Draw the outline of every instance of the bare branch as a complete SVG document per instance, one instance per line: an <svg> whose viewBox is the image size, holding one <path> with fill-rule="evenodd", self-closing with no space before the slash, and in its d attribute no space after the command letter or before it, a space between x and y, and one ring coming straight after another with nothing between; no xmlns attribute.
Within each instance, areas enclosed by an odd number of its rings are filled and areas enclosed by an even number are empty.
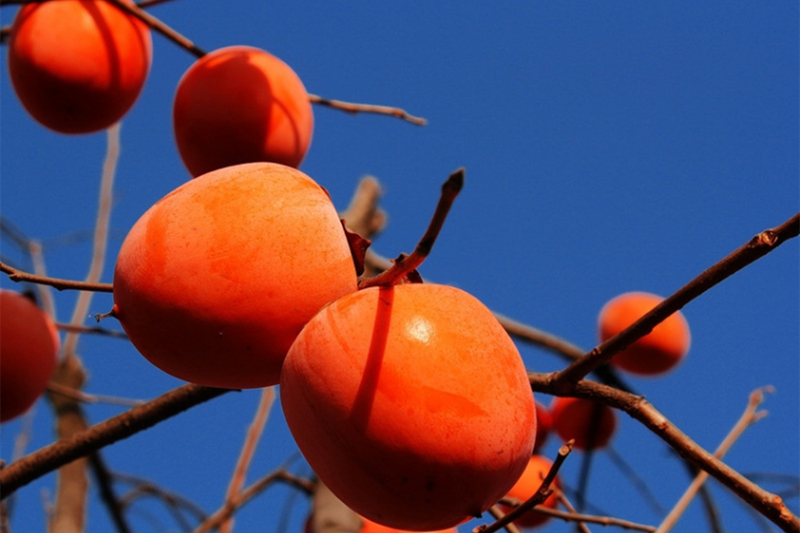
<svg viewBox="0 0 800 533"><path fill-rule="evenodd" d="M0 499L5 499L19 488L65 464L151 427L190 408L231 391L230 389L219 389L188 384L173 390L153 400L93 426L81 433L56 442L26 456L0 470Z"/></svg>
<svg viewBox="0 0 800 533"><path fill-rule="evenodd" d="M719 460L683 433L643 397L630 394L602 384L586 380L579 381L571 392L565 393L560 389L556 380L557 373L545 374L529 373L529 380L534 391L560 396L566 395L598 401L625 412L648 428L673 448L682 457L701 469L707 472L784 531L796 533L800 533L800 521L786 506L780 497L765 490Z"/></svg>
<svg viewBox="0 0 800 533"><path fill-rule="evenodd" d="M112 284L92 283L70 280L34 275L14 268L0 261L0 272L6 273L11 281L18 282L27 282L48 285L60 291L65 289L112 293Z"/></svg>
<svg viewBox="0 0 800 533"><path fill-rule="evenodd" d="M714 453L714 457L721 459L749 426L760 420L767 414L763 411L757 411L758 406L763 402L765 389L771 391L771 388L757 390L751 393L747 407L738 421ZM702 470L692 482L683 495L659 526L656 533L666 533L672 529L683 514L696 494L708 478L709 474Z"/></svg>
<svg viewBox="0 0 800 533"><path fill-rule="evenodd" d="M750 241L709 268L665 300L626 329L600 345L558 373L556 380L557 389L563 393L568 392L577 382L635 341L651 332L654 327L706 291L775 249L786 241L797 236L800 231L800 214L796 214L780 226L766 230L753 237Z"/></svg>
<svg viewBox="0 0 800 533"><path fill-rule="evenodd" d="M427 124L427 120L423 118L414 116L399 108L377 105L353 103L324 98L314 94L309 94L308 97L311 102L354 114L361 113L367 113L387 115L399 118L416 125L423 125Z"/></svg>

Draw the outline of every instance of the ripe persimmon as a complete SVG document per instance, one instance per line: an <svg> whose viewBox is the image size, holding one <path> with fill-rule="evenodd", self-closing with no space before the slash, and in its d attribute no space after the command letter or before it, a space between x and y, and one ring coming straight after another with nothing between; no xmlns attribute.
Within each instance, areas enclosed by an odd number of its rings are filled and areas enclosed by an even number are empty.
<svg viewBox="0 0 800 533"><path fill-rule="evenodd" d="M294 71L280 59L260 49L244 46L233 46L216 50L206 55L193 64L180 80L174 100L173 119L175 138L180 156L191 174L195 176L223 167L241 163L267 161L298 167L304 158L311 141L313 129L313 114L306 89Z"/></svg>
<svg viewBox="0 0 800 533"><path fill-rule="evenodd" d="M150 69L152 50L150 31L144 23L108 2L97 0L61 0L28 4L20 8L11 27L8 50L10 81L22 105L37 122L59 133L78 134L95 132L109 127L121 119L138 98Z"/></svg>
<svg viewBox="0 0 800 533"><path fill-rule="evenodd" d="M574 448L585 450L602 448L606 446L615 432L616 428L616 415L613 409L603 404L589 400L570 397L555 397L550 407L554 431L565 441L575 439Z"/></svg>
<svg viewBox="0 0 800 533"><path fill-rule="evenodd" d="M546 457L539 455L532 455L524 472L507 494L507 497L516 499L523 502L531 498L539 489L543 480L552 467L552 462ZM532 528L542 525L551 519L548 515L530 510L513 522L519 527ZM551 509L556 509L558 505L558 498L554 491L538 507L543 507ZM501 504L501 509L506 513L512 512L513 508ZM550 486L552 490L558 487L558 476Z"/></svg>
<svg viewBox="0 0 800 533"><path fill-rule="evenodd" d="M372 521L365 518L361 517L363 524L360 533L403 533L408 530L402 530L388 527ZM427 533L459 533L455 527L446 529L424 532Z"/></svg>
<svg viewBox="0 0 800 533"><path fill-rule="evenodd" d="M357 289L356 271L342 223L326 191L300 170L273 163L254 163L223 168L185 183L152 206L132 227L119 252L113 280L114 312L136 348L157 367L181 379L200 384L226 388L262 387L278 383L282 360L299 330L323 305Z"/></svg>
<svg viewBox="0 0 800 533"><path fill-rule="evenodd" d="M515 345L491 312L473 296L453 287L431 284L403 284L392 287L371 287L345 296L322 309L302 330L289 351L283 367L280 390L285 418L298 446L321 481L350 508L366 518L396 529L427 531L453 527L469 517L480 515L506 493L523 471L533 450L536 429L535 404L525 368Z"/></svg>
<svg viewBox="0 0 800 533"><path fill-rule="evenodd" d="M548 408L536 400L536 415L537 421L536 438L534 451L540 450L543 446L553 428L552 418Z"/></svg>
<svg viewBox="0 0 800 533"><path fill-rule="evenodd" d="M0 422L4 422L25 413L44 392L55 369L60 342L56 327L52 319L31 300L22 294L7 290L0 290Z"/></svg>
<svg viewBox="0 0 800 533"><path fill-rule="evenodd" d="M682 313L676 312L659 324L648 334L635 341L611 360L611 364L628 372L639 375L660 375L672 369L681 362L688 352L691 340L688 324ZM664 299L660 296L643 292L629 292L617 296L604 305L599 314L598 327L600 342L604 342L625 329L651 310Z"/></svg>

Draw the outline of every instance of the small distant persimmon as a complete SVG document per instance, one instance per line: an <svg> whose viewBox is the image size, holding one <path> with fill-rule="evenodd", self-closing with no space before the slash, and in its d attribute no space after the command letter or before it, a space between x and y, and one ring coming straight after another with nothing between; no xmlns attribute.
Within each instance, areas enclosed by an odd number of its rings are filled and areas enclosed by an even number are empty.
<svg viewBox="0 0 800 533"><path fill-rule="evenodd" d="M298 446L321 481L350 508L366 518L396 529L427 531L450 528L473 516L478 516L504 496L525 469L533 449L536 427L534 399L523 362L513 342L491 312L476 298L456 288L432 284L403 284L392 287L372 287L348 294L322 309L301 331L287 355L280 380L281 402L288 426Z"/></svg>
<svg viewBox="0 0 800 533"><path fill-rule="evenodd" d="M62 0L58 1L30 3L20 8L12 24L8 49L10 81L23 106L34 119L48 128L60 133L81 134L99 131L109 127L121 119L133 105L141 92L150 69L152 50L150 31L144 23L119 9L110 2L95 0Z"/></svg>
<svg viewBox="0 0 800 533"><path fill-rule="evenodd" d="M565 442L573 438L575 448L583 450L596 449L606 447L616 430L616 414L613 409L603 404L589 400L570 397L555 397L551 405L550 411L555 431Z"/></svg>
<svg viewBox="0 0 800 533"><path fill-rule="evenodd" d="M197 176L219 168L249 162L273 162L295 167L300 165L310 145L313 131L313 115L308 95L302 81L286 63L263 50L246 46L231 46L208 53L191 66L179 82L174 101L173 112L174 133L179 153L190 174Z"/></svg>
<svg viewBox="0 0 800 533"><path fill-rule="evenodd" d="M553 463L546 457L539 455L533 455L522 475L508 492L507 497L516 499L523 502L531 498L539 489L543 480L549 472ZM524 514L513 522L519 527L528 528L538 527L551 519L548 515L531 510ZM558 498L554 491L538 506L556 510L558 504ZM501 504L501 508L504 513L512 512L513 508ZM559 487L558 476L551 485L554 490Z"/></svg>
<svg viewBox="0 0 800 533"><path fill-rule="evenodd" d="M327 192L307 175L296 169L273 163L255 163L223 168L185 183L152 206L133 226L120 248L113 279L114 313L140 354L167 373L190 382L224 388L253 388L277 384L283 360L296 335L314 314L327 303L357 289L356 270L343 226Z"/></svg>
<svg viewBox="0 0 800 533"><path fill-rule="evenodd" d="M676 367L688 353L691 339L688 323L681 312L676 312L668 317L650 332L630 345L612 359L611 364L620 369L635 374L645 376L660 375ZM604 305L599 314L598 323L599 341L604 342L625 329L651 310L664 299L660 296L643 292L629 292L617 296Z"/></svg>
<svg viewBox="0 0 800 533"><path fill-rule="evenodd" d="M56 366L58 352L60 344L57 329L52 319L31 300L22 294L7 290L0 289L0 423L10 420L28 411L44 392Z"/></svg>

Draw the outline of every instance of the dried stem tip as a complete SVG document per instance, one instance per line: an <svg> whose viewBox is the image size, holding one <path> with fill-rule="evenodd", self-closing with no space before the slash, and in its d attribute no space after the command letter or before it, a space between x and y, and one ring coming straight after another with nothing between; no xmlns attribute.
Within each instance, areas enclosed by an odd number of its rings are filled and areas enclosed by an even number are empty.
<svg viewBox="0 0 800 533"><path fill-rule="evenodd" d="M374 277L363 280L359 285L360 289L376 286L391 286L399 282L406 275L417 268L429 254L434 244L455 199L463 187L465 170L461 168L451 174L442 186L442 193L431 221L425 233L417 245L413 253L407 256L400 256L395 262L392 267Z"/></svg>

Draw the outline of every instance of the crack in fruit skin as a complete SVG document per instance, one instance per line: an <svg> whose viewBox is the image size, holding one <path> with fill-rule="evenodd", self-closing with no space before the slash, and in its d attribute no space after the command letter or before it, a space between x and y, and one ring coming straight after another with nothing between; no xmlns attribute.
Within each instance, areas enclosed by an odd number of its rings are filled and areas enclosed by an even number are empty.
<svg viewBox="0 0 800 533"><path fill-rule="evenodd" d="M44 392L57 364L57 355L60 344L57 329L51 318L34 303L23 295L12 291L0 289L0 359L0 423L19 416L28 410Z"/></svg>
<svg viewBox="0 0 800 533"><path fill-rule="evenodd" d="M9 73L15 92L28 113L41 124L59 133L72 134L90 133L106 129L122 118L137 100L148 75L152 58L151 33L145 24L105 1L85 0L62 0L57 2L33 3L22 7L13 21L9 44Z"/></svg>
<svg viewBox="0 0 800 533"><path fill-rule="evenodd" d="M305 327L292 345L284 365L280 386L283 410L292 435L316 474L347 505L365 517L391 527L409 530L446 529L486 510L508 491L525 468L533 450L536 428L534 399L522 360L512 340L485 306L472 296L456 288L432 284L405 284L392 287L373 287L347 295L321 310Z"/></svg>
<svg viewBox="0 0 800 533"><path fill-rule="evenodd" d="M176 143L182 160L193 176L231 165L259 161L268 161L295 167L300 165L310 145L313 132L313 114L308 95L302 82L292 69L281 60L262 50L246 46L232 46L219 49L207 54L190 67L179 82L173 106L173 122Z"/></svg>
<svg viewBox="0 0 800 533"><path fill-rule="evenodd" d="M190 181L158 201L136 222L123 243L115 268L114 285L115 314L136 348L155 365L178 378L203 385L227 388L252 388L277 384L284 356L301 327L325 304L357 289L356 271L338 215L325 190L299 170L274 163L255 163L223 168Z"/></svg>

